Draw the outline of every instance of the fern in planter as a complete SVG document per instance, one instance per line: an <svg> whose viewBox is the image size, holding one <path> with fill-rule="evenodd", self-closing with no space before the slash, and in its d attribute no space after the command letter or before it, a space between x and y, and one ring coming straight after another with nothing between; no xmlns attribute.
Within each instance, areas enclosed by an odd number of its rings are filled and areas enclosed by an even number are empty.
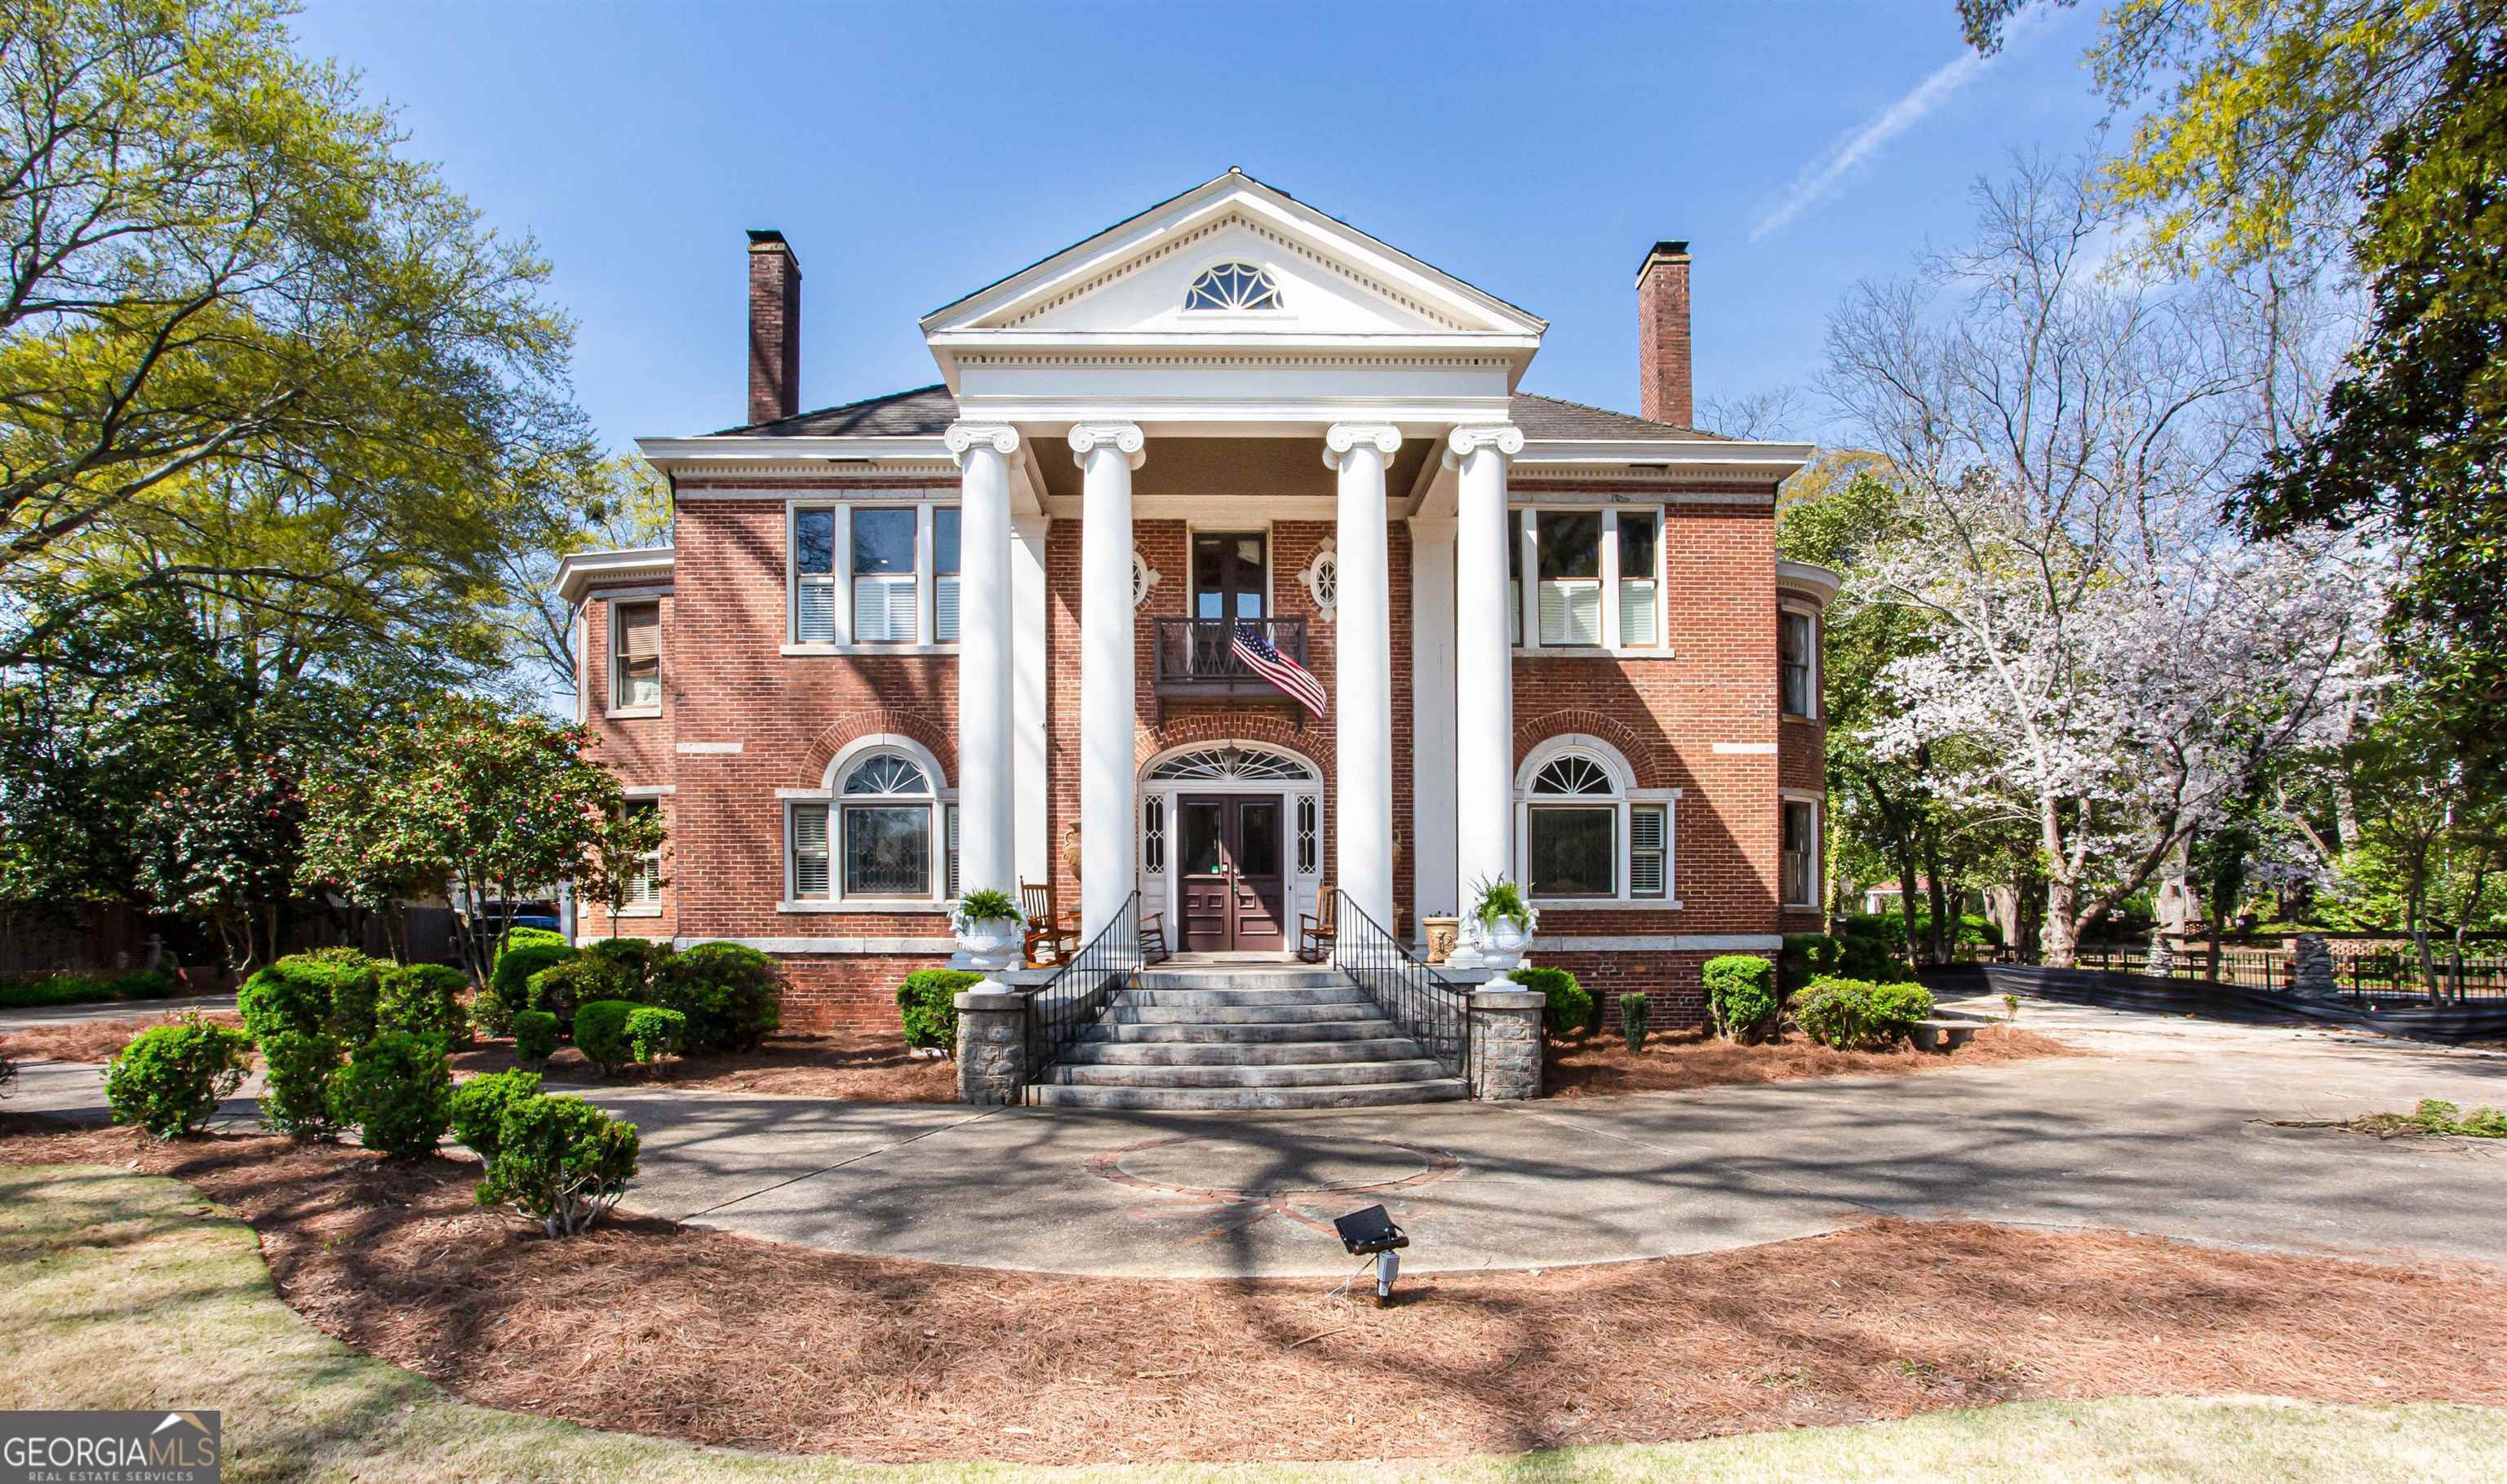
<svg viewBox="0 0 2507 1484"><path fill-rule="evenodd" d="M952 920L953 929L963 934L970 930L975 923L1007 920L1015 922L1022 918L1021 910L1009 894L997 888L984 888L964 893Z"/></svg>
<svg viewBox="0 0 2507 1484"><path fill-rule="evenodd" d="M1484 928L1494 928L1500 922L1514 921L1528 932L1537 926L1538 913L1526 901L1518 885L1502 877L1481 879L1472 886L1474 901L1470 915Z"/></svg>
<svg viewBox="0 0 2507 1484"><path fill-rule="evenodd" d="M1642 1052L1648 1034L1650 1010L1647 998L1642 993L1623 993L1619 999L1623 1034L1627 1048L1633 1054Z"/></svg>

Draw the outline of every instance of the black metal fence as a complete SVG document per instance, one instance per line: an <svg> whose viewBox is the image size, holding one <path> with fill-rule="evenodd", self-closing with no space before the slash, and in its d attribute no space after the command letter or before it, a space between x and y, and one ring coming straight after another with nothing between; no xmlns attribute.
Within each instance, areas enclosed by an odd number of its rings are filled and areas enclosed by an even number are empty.
<svg viewBox="0 0 2507 1484"><path fill-rule="evenodd" d="M1468 1077L1471 1067L1471 1021L1467 992L1435 972L1353 902L1345 891L1337 893L1337 925L1333 953L1333 965L1356 981L1394 1023L1451 1074Z"/></svg>
<svg viewBox="0 0 2507 1484"><path fill-rule="evenodd" d="M1027 1013L1027 1080L1036 1080L1087 1028L1097 1023L1110 999L1144 965L1140 930L1140 894L1135 890L1114 917L1067 961L1048 983L1029 997Z"/></svg>
<svg viewBox="0 0 2507 1484"><path fill-rule="evenodd" d="M2490 953L2457 956L2452 941L2433 942L2434 979L2426 972L2416 948L2407 942L2362 945L2331 941L2336 986L2344 995L2366 1001L2419 999L2437 1004L2507 999L2507 958ZM2283 992L2295 986L2295 954L2280 943L2222 943L2215 959L2209 943L2196 938L2178 948L2167 977ZM2075 952L2075 967L2154 976L2158 971L2148 940L2112 943L2084 943ZM2042 961L2038 956L2003 952L1993 961L2035 964Z"/></svg>

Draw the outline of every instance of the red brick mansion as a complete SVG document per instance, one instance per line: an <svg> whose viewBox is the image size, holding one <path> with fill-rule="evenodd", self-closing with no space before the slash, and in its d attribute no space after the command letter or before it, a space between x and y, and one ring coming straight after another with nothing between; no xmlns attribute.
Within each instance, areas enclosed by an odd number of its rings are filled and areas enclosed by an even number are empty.
<svg viewBox="0 0 2507 1484"><path fill-rule="evenodd" d="M614 925L623 934L750 943L785 961L788 1025L891 1018L896 982L952 955L951 909L961 889L1051 882L1093 932L1138 893L1178 953L1285 956L1326 889L1411 943L1488 878L1520 882L1541 913L1530 961L1568 967L1595 992L1647 991L1658 1025L1696 1022L1699 962L1815 927L1824 786L1818 675L1820 614L1836 579L1774 554L1775 489L1810 449L1724 438L1692 428L1689 251L1657 242L1638 267L1639 416L1521 392L1546 322L1234 170L925 315L939 383L813 412L797 408L801 267L779 233L750 233L748 421L722 432L640 443L673 489L673 546L571 558L560 584L579 611L580 707L635 801L667 816L666 880ZM1237 640L1251 634L1312 673L1328 703L1318 715L1249 666ZM612 930L599 906L583 907L583 933Z"/></svg>

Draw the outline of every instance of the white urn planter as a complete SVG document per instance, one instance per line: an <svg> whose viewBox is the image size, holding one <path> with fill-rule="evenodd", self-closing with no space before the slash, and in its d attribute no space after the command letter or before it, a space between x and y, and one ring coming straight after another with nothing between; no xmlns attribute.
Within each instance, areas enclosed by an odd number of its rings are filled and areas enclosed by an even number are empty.
<svg viewBox="0 0 2507 1484"><path fill-rule="evenodd" d="M1017 918L996 918L968 922L963 925L956 938L959 949L965 955L970 966L980 972L1015 968L1024 939L1023 924Z"/></svg>
<svg viewBox="0 0 2507 1484"><path fill-rule="evenodd" d="M1524 953L1534 938L1531 925L1516 919L1501 919L1493 923L1484 923L1474 917L1465 919L1461 925L1463 944L1469 951L1470 966L1505 972L1520 966Z"/></svg>

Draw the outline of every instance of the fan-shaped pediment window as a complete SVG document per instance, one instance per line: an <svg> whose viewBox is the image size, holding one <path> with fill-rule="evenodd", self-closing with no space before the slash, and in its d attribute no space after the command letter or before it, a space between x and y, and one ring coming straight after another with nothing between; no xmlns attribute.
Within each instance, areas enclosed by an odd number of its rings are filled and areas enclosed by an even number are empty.
<svg viewBox="0 0 2507 1484"><path fill-rule="evenodd" d="M1282 309L1283 305L1278 286L1267 269L1249 263L1233 262L1217 265L1203 271L1188 288L1183 307L1186 310L1253 311Z"/></svg>
<svg viewBox="0 0 2507 1484"><path fill-rule="evenodd" d="M1302 761L1281 753L1237 746L1221 746L1181 753L1160 763L1149 774L1150 780L1312 780L1317 775Z"/></svg>

